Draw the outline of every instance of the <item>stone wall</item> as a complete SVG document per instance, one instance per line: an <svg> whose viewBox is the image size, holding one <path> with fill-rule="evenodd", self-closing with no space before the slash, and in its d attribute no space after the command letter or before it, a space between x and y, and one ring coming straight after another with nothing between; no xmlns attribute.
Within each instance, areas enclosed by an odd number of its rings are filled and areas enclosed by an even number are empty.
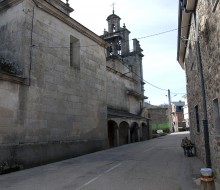
<svg viewBox="0 0 220 190"><path fill-rule="evenodd" d="M137 81L133 73L129 71L128 65L121 60L121 59L118 58L113 60L112 59L107 61L107 71L108 69L107 76L107 102L108 106L117 109L126 111L135 114L140 114L141 108L140 104L143 105L142 103L143 101L131 95L128 95L127 92L128 90L132 90L141 94L140 79Z"/></svg>
<svg viewBox="0 0 220 190"><path fill-rule="evenodd" d="M1 9L0 14L0 55L21 65L24 70L22 78L25 78L23 84L17 83L12 80L7 80L1 77L0 84L0 161L12 158L26 167L42 164L102 149L107 147L107 114L106 91L106 68L105 49L99 43L106 43L83 26L75 26L76 29L68 23L75 23L71 18L65 15L47 3L42 2L54 12L49 14L29 0L15 2L12 6ZM77 67L71 66L70 61L70 44L71 36L78 40L78 58L79 62ZM84 29L84 34L79 31ZM97 38L97 42L91 38ZM62 22L58 17L64 19ZM56 13L56 17L52 15ZM0 72L0 76L4 75Z"/></svg>
<svg viewBox="0 0 220 190"><path fill-rule="evenodd" d="M210 1L198 1L197 9L196 10L199 20L199 40L200 44L202 61L205 84L208 121L209 135L211 154L212 167L217 175L220 176L220 135L214 124L213 103L213 99L218 99L218 103L220 100L220 68L219 59L220 61L219 46L220 32L218 27L220 23L220 5L218 4L215 11L212 9L214 8ZM205 163L204 133L202 122L204 116L203 112L201 83L200 74L199 76L200 71L198 65L197 57L198 51L196 50L194 41L195 39L195 29L193 25L192 25L190 30L189 41L187 48L185 63L185 67L187 79L187 89L190 121L191 131L191 138L194 142L196 146L197 154ZM197 128L196 111L196 106L198 106L198 123L199 128ZM190 43L192 48L190 49ZM192 19L192 24L194 23Z"/></svg>
<svg viewBox="0 0 220 190"><path fill-rule="evenodd" d="M168 108L161 108L157 107L159 108L151 108L147 109L148 111L148 117L150 118L152 129L160 129L169 128L169 123L168 112Z"/></svg>

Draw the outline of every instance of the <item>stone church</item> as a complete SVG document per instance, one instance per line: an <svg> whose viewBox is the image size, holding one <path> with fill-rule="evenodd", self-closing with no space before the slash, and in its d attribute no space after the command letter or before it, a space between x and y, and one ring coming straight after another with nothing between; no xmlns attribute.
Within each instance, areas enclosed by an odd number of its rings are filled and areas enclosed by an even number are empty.
<svg viewBox="0 0 220 190"><path fill-rule="evenodd" d="M108 30L100 37L68 15L74 10L68 4L58 0L0 0L0 123L0 165L3 166L27 168L69 158L119 145L150 139L150 132L149 119L142 117L143 103L145 98L143 85L142 62L143 55L138 40L133 39L133 51L130 51L129 42L129 31L126 26L120 27L120 18L113 13L107 18Z"/></svg>
<svg viewBox="0 0 220 190"><path fill-rule="evenodd" d="M108 119L108 135L110 146L120 145L138 141L145 140L150 138L149 122L142 116L144 100L148 97L144 97L144 87L142 65L142 57L144 56L138 40L133 38L133 51L130 50L130 43L129 37L130 31L126 28L125 24L121 28L120 22L121 18L115 14L113 9L113 13L107 17L108 27L108 31L105 30L103 35L100 37L109 43L107 50L107 61L106 65L107 73L107 97Z"/></svg>

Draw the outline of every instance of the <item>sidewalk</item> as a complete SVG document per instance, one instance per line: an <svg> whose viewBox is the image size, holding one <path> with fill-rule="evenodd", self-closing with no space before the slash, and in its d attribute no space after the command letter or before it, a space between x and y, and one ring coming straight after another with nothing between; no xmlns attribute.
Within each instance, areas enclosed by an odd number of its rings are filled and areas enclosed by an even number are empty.
<svg viewBox="0 0 220 190"><path fill-rule="evenodd" d="M192 168L193 179L192 179L195 185L196 189L201 189L200 176L200 170L201 168L205 168L206 167L204 163L202 163L202 162L198 157L194 156L195 157L189 157L190 160L189 160L189 164L191 164ZM216 180L215 179L215 184L216 190L220 190L220 182ZM185 133L185 136L189 138L187 139L190 139L190 135L188 131L187 132L180 132L180 134L184 134ZM187 160L188 157L187 157L186 157Z"/></svg>

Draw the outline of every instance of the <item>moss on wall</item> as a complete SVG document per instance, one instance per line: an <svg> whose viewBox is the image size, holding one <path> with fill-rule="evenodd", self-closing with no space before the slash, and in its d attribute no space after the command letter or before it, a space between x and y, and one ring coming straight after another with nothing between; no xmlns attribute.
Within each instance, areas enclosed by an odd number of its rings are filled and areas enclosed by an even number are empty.
<svg viewBox="0 0 220 190"><path fill-rule="evenodd" d="M156 130L160 129L164 129L169 128L169 123L163 123L159 124L154 124L152 125L152 129L158 129Z"/></svg>

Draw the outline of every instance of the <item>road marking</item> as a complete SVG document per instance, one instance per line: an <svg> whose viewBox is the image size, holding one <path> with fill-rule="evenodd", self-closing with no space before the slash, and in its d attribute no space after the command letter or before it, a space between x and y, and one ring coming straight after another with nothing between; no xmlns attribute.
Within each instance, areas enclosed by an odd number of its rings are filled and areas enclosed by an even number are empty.
<svg viewBox="0 0 220 190"><path fill-rule="evenodd" d="M152 147L152 148L147 149L144 151L142 152L146 152L151 150L155 148L156 147Z"/></svg>
<svg viewBox="0 0 220 190"><path fill-rule="evenodd" d="M108 173L116 168L122 164L120 163L116 165L105 171L103 172L105 173L101 174L94 178L90 180L81 186L76 189L77 190L79 190L93 182L105 174Z"/></svg>
<svg viewBox="0 0 220 190"><path fill-rule="evenodd" d="M120 163L116 165L109 169L104 172L105 173L107 173L113 170L122 164Z"/></svg>

